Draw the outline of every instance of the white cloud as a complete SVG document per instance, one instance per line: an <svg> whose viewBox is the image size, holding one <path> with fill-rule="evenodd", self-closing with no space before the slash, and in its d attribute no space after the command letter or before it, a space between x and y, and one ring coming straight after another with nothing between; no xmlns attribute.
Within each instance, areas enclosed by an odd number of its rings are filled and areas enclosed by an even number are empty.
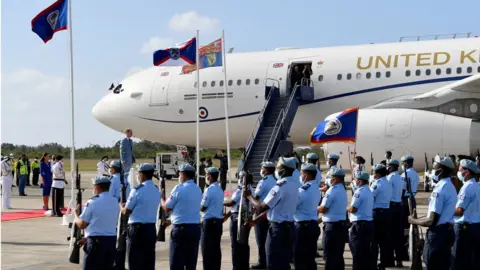
<svg viewBox="0 0 480 270"><path fill-rule="evenodd" d="M23 92L28 94L33 92L52 93L56 93L63 90L65 91L68 90L67 81L64 77L45 74L38 70L25 68L18 70L6 75L4 78L5 87L8 88L15 89L16 93L18 91Z"/></svg>
<svg viewBox="0 0 480 270"><path fill-rule="evenodd" d="M131 68L130 69L126 74L125 77L128 77L132 75L141 71L145 70L145 68L139 66L135 66Z"/></svg>
<svg viewBox="0 0 480 270"><path fill-rule="evenodd" d="M145 54L153 53L155 51L160 49L164 49L174 45L172 39L168 38L152 37L149 41L144 44L143 45L140 51L140 53Z"/></svg>
<svg viewBox="0 0 480 270"><path fill-rule="evenodd" d="M169 22L169 26L172 30L176 31L185 32L192 32L198 30L207 32L211 32L214 30L216 30L220 23L218 19L200 15L194 11L191 11L183 13L177 13L173 16Z"/></svg>

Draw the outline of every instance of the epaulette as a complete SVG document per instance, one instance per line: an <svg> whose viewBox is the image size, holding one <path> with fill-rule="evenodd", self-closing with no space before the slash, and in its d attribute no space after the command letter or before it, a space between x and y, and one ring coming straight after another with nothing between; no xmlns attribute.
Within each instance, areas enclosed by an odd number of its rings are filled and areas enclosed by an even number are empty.
<svg viewBox="0 0 480 270"><path fill-rule="evenodd" d="M145 186L142 184L135 186L134 190L135 189L137 190L143 187Z"/></svg>
<svg viewBox="0 0 480 270"><path fill-rule="evenodd" d="M284 184L288 181L284 180L279 180L281 181L277 181L276 185L279 186L285 185Z"/></svg>
<svg viewBox="0 0 480 270"><path fill-rule="evenodd" d="M99 195L96 195L92 197L91 200L95 200L95 199L99 198Z"/></svg>
<svg viewBox="0 0 480 270"><path fill-rule="evenodd" d="M301 188L305 190L306 190L312 185L309 183L306 184L301 187Z"/></svg>

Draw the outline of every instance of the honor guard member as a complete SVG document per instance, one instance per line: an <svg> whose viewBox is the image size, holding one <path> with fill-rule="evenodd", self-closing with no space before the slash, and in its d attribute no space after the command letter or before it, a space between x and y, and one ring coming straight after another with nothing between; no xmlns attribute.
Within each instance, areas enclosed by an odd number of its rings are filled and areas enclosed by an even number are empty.
<svg viewBox="0 0 480 270"><path fill-rule="evenodd" d="M125 206L121 208L122 214L129 215L127 237L128 270L141 269L155 269L155 263L156 226L158 208L160 201L160 193L157 187L153 184L152 179L154 172L154 165L145 163L137 166L137 180L140 184L131 190Z"/></svg>
<svg viewBox="0 0 480 270"><path fill-rule="evenodd" d="M401 164L406 172L401 175L403 182L403 189L404 191L402 197L402 209L403 213L402 217L403 223L402 221L404 232L404 247L408 247L409 237L407 232L409 228L408 218L411 214L409 211L408 199L410 195L407 189L407 183L405 177L405 173L406 173L410 182L411 189L415 198L415 194L416 195L419 182L419 177L416 171L414 170L413 165L414 160L412 156L406 155L401 158ZM413 203L413 209L416 208L416 201L414 198Z"/></svg>
<svg viewBox="0 0 480 270"><path fill-rule="evenodd" d="M317 166L317 165L319 158L317 154L315 153L308 153L306 157L307 157L307 163L313 164L313 165ZM316 171L317 171L315 179L317 182L318 186L320 186L322 178L321 172L319 168L316 167ZM303 182L302 180L302 184L303 186Z"/></svg>
<svg viewBox="0 0 480 270"><path fill-rule="evenodd" d="M221 248L220 243L223 230L222 223L223 225L223 209L224 193L218 181L220 172L216 167L205 168L206 183L208 186L203 194L203 198L201 202L201 211L204 212L203 219L201 239L201 248L203 259L203 269L221 270Z"/></svg>
<svg viewBox="0 0 480 270"><path fill-rule="evenodd" d="M81 206L78 204L75 213L75 222L79 229L84 229L86 239L82 239L80 243L85 244L84 249L85 254L84 256L83 269L87 270L96 269L100 270L107 269L112 269L116 254L116 233L117 220L120 208L117 200L108 192L110 185L110 179L107 177L95 177L92 181L93 185L94 197L87 201L81 215L78 214Z"/></svg>
<svg viewBox="0 0 480 270"><path fill-rule="evenodd" d="M201 235L200 220L200 214L199 209L202 199L202 194L200 188L195 184L194 180L196 173L195 168L188 164L181 164L178 169L180 173L179 178L179 184L175 186L166 202L162 198L162 206L166 212L172 212L171 217L172 226L169 249L169 253L170 269L195 269L197 263L199 243Z"/></svg>
<svg viewBox="0 0 480 270"><path fill-rule="evenodd" d="M348 236L348 230L346 220L346 211L348 203L344 182L345 174L343 170L338 168L334 168L329 171L330 182L331 186L326 193L324 198L321 204L318 208L318 212L323 214L322 218L323 222L323 235L322 244L324 252L323 256L325 263L325 269L329 270L330 269L344 269L344 258L343 256L345 244Z"/></svg>
<svg viewBox="0 0 480 270"><path fill-rule="evenodd" d="M244 182L244 172L242 171L239 176L238 188L232 195L230 200L224 202L224 206L231 207L230 228L231 249L232 255L232 264L234 270L238 270L249 269L249 264L250 252L249 245L241 243L237 240L239 211L240 203L243 189L247 189ZM252 188L249 192L253 192Z"/></svg>
<svg viewBox="0 0 480 270"><path fill-rule="evenodd" d="M376 164L373 168L375 181L370 188L374 198L373 211L374 233L372 243L370 250L371 258L371 267L376 270L379 250L380 247L380 264L378 265L378 269L384 269L391 264L389 256L391 252L390 241L390 235L391 217L390 204L392 196L392 185L387 181L386 177L388 173L387 168L381 164Z"/></svg>
<svg viewBox="0 0 480 270"><path fill-rule="evenodd" d="M480 227L480 188L474 177L478 166L471 160L464 159L460 161L460 165L457 174L458 179L464 183L457 197L456 209L454 216L454 222L455 242L452 248L452 255L451 270L470 269L475 269L474 260L475 249L478 249L479 243Z"/></svg>
<svg viewBox="0 0 480 270"><path fill-rule="evenodd" d="M275 164L272 162L262 162L260 174L262 178L257 185L255 192L255 199L263 203L265 199L270 191L275 185L277 180L274 178L275 168ZM266 260L266 255L265 246L269 225L269 221L265 218L256 220L255 225L255 231L256 241L258 249L258 263L250 268L252 269L265 269L267 265Z"/></svg>
<svg viewBox="0 0 480 270"><path fill-rule="evenodd" d="M352 225L350 232L349 244L353 259L352 269L357 270L370 269L369 251L372 240L374 229L372 213L373 211L373 195L368 185L370 176L367 172L359 171L354 172L354 180L356 183L357 189L354 194L350 205L348 208Z"/></svg>
<svg viewBox="0 0 480 270"><path fill-rule="evenodd" d="M250 200L261 216L266 214L270 224L266 242L267 264L267 269L277 270L290 269L290 262L293 256L294 226L294 216L298 202L298 190L299 184L298 180L292 177L293 173L296 168L296 157L280 158L279 159L275 173L278 180L276 184L269 192L263 203L253 198L248 192L244 192L244 196Z"/></svg>
<svg viewBox="0 0 480 270"><path fill-rule="evenodd" d="M316 178L317 168L313 163L304 163L301 168L301 177L304 184L299 189L299 198L294 217L296 233L295 232L294 255L295 270L317 269L317 265L315 261L317 246L317 240L320 234L320 229L318 225L318 215L317 208L320 202L321 197Z"/></svg>
<svg viewBox="0 0 480 270"><path fill-rule="evenodd" d="M10 203L11 193L11 189L13 181L13 177L12 172L13 172L13 168L11 164L11 159L8 157L4 157L1 161L1 175L2 197L2 208L5 209L10 209L12 208Z"/></svg>
<svg viewBox="0 0 480 270"><path fill-rule="evenodd" d="M391 231L390 235L392 236L392 248L390 254L390 263L393 262L393 258L395 258L397 268L398 267L403 267L402 261L406 256L403 243L403 238L404 232L402 224L402 204L403 182L401 177L398 172L398 169L400 164L398 160L394 159L389 159L387 162L387 167L389 174L387 177L387 181L391 184L392 188L392 195L390 203L390 209L392 218L391 221ZM392 255L395 253L395 256Z"/></svg>
<svg viewBox="0 0 480 270"><path fill-rule="evenodd" d="M454 185L452 184L450 176L455 168L451 159L446 157L436 159L433 166L438 177L439 181L435 187L429 199L429 205L426 219L417 219L412 216L408 216L408 223L428 227L423 254L423 259L427 269L435 270L450 269L451 247L454 241L454 234L452 226L453 218L455 212L456 198L457 194Z"/></svg>
<svg viewBox="0 0 480 270"><path fill-rule="evenodd" d="M111 176L111 183L110 190L109 190L113 197L117 198L117 199L120 203L121 195L121 191L122 185L120 177L121 169L121 163L119 160L115 160L110 163L109 171ZM124 178L124 185L126 185L126 194L130 194L130 186L128 183L127 179Z"/></svg>
<svg viewBox="0 0 480 270"><path fill-rule="evenodd" d="M337 163L339 159L339 157L337 154L333 153L327 156L327 163L329 170L326 175L323 187L321 189L322 192L326 192L331 186L330 182L331 176L331 172L335 170L337 167Z"/></svg>

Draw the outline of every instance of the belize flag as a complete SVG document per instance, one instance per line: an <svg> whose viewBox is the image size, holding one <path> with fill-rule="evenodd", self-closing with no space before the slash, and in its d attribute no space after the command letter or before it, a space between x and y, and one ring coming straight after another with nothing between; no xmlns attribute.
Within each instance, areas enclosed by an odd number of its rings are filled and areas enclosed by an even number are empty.
<svg viewBox="0 0 480 270"><path fill-rule="evenodd" d="M153 65L158 66L162 65L165 66L175 66L192 65L196 64L196 55L197 51L196 44L196 38L192 38L192 39L172 47L166 49L155 51L153 55Z"/></svg>
<svg viewBox="0 0 480 270"><path fill-rule="evenodd" d="M333 115L326 118L325 121L321 122L314 128L310 134L310 143L316 145L331 142L356 142L357 127L358 117L358 113L359 107L355 108L351 108L339 113Z"/></svg>
<svg viewBox="0 0 480 270"><path fill-rule="evenodd" d="M200 64L199 62L200 69L212 67L218 67L223 65L222 52L223 52L222 47L222 39L220 38L206 45L200 47L199 52L200 58ZM182 73L187 74L196 70L196 65L187 65L182 68Z"/></svg>
<svg viewBox="0 0 480 270"><path fill-rule="evenodd" d="M56 32L67 29L68 21L68 0L59 0L54 3L38 14L31 22L32 31L34 32L46 43L51 39Z"/></svg>

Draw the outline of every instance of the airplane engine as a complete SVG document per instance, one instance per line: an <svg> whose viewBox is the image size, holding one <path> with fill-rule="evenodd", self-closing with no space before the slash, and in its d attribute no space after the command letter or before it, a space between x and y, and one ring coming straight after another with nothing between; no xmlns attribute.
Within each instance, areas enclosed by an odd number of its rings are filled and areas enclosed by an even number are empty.
<svg viewBox="0 0 480 270"><path fill-rule="evenodd" d="M393 154L393 158L399 159L406 154L412 155L415 160L414 165L418 172L425 168L425 152L430 166L432 158L436 155L461 154L474 155L480 148L480 122L471 119L443 114L429 111L409 109L360 109L358 118L357 139L357 144L335 143L324 144L324 153L336 153L340 155L340 163L344 169L350 169L350 165L353 160L353 152L363 157L366 161L367 168L370 168L370 154L373 153L374 163L378 163L385 158L385 151L390 150ZM331 115L327 119L335 116Z"/></svg>

